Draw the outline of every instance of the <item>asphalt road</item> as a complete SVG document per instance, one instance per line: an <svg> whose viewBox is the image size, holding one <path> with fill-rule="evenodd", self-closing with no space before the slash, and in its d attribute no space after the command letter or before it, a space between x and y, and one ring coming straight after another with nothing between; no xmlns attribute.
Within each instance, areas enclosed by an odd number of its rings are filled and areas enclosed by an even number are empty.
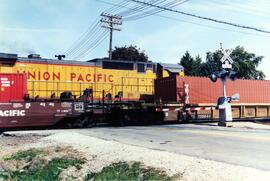
<svg viewBox="0 0 270 181"><path fill-rule="evenodd" d="M158 150L163 150L176 153L212 160L238 165L256 168L258 169L270 171L270 130L261 130L238 128L225 128L213 126L199 125L162 125L160 126L138 127L130 127L110 128L106 127L100 128L83 129L71 130L81 134L91 136L108 140L112 140L127 144L150 148Z"/></svg>

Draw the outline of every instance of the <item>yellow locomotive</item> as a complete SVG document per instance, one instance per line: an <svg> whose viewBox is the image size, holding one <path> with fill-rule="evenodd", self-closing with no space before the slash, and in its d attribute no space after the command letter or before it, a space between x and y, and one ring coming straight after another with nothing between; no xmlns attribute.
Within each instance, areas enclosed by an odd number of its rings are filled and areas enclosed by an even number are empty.
<svg viewBox="0 0 270 181"><path fill-rule="evenodd" d="M26 73L28 79L27 90L30 97L49 98L53 95L55 97L59 97L62 92L67 91L71 91L73 95L80 96L83 90L87 88L93 90L93 99L100 100L105 94L110 93L114 99L121 92L123 100L138 100L147 95L154 95L154 79L161 77L165 77L174 74L184 75L183 67L177 64L166 64L150 62L136 62L102 59L96 59L88 61L76 61L64 60L46 59L42 58L37 54L32 54L27 57L19 57L15 54L10 54L0 53L0 73Z"/></svg>

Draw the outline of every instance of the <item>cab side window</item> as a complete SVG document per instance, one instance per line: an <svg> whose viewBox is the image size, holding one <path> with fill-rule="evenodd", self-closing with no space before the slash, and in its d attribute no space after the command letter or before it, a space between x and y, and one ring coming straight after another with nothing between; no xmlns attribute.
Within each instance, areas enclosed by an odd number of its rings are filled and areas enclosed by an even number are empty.
<svg viewBox="0 0 270 181"><path fill-rule="evenodd" d="M137 72L141 73L145 73L146 72L146 68L144 63L138 63L137 66Z"/></svg>
<svg viewBox="0 0 270 181"><path fill-rule="evenodd" d="M133 63L121 62L108 62L104 61L103 64L103 69L111 69L126 70L132 70L134 69L134 65Z"/></svg>

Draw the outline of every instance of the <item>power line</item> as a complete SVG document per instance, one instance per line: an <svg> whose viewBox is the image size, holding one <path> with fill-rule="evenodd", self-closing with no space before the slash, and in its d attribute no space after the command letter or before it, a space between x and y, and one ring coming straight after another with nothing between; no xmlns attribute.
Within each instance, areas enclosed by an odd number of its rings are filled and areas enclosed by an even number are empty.
<svg viewBox="0 0 270 181"><path fill-rule="evenodd" d="M76 52L69 56L73 57L76 57L82 54L82 52L83 52L88 49L88 48L94 46L92 45L96 40L96 38L100 36L104 33L100 27L98 30L97 28L97 32L94 32L90 38L85 41L83 46L79 47L76 48Z"/></svg>
<svg viewBox="0 0 270 181"><path fill-rule="evenodd" d="M256 7L257 4L258 6L258 1L257 1L254 3L249 2L241 3L240 3L236 1L233 2L233 6L231 3L231 2L226 1L212 0L207 1L216 5L229 9L231 11L243 12L244 13L256 15L258 16L269 17L270 14L269 11L265 11L262 7ZM270 8L269 4L264 4L263 2L263 6L266 7ZM260 1L259 3L262 5L262 4Z"/></svg>
<svg viewBox="0 0 270 181"><path fill-rule="evenodd" d="M154 8L149 6L143 5L144 7L144 9L138 9L140 10L135 9L131 11L133 11L133 14L131 13L126 16L125 15L125 19L126 21L130 19L134 19L135 20L137 16L139 20L140 15L141 16L143 16L146 14L144 13L150 14L152 11L154 15L154 12L160 11L159 10L158 8ZM166 3L168 2L165 0L166 1L156 2L155 1L155 5L159 5L166 6L169 4L169 5L175 3L175 1L179 1L180 0L175 0L171 2ZM150 3L152 2L147 2ZM143 11L146 10L148 11ZM147 10L148 9L150 10Z"/></svg>
<svg viewBox="0 0 270 181"><path fill-rule="evenodd" d="M96 23L92 23L82 35L71 45L69 49L66 50L64 54L66 54L66 55L70 53L68 52L71 52L74 47L81 42L84 38L84 37L88 35L95 25L95 24L99 22L98 19L98 17L94 22Z"/></svg>
<svg viewBox="0 0 270 181"><path fill-rule="evenodd" d="M167 19L171 20L176 21L182 22L199 26L208 28L221 30L226 31L237 33L244 34L248 35L257 36L263 37L270 38L270 36L265 36L261 34L257 34L253 33L240 31L224 28L213 26L208 25L200 23L189 21L174 17L167 16L159 14L148 14L151 15ZM107 4L115 6L117 6L119 5L111 2L109 2L102 0L96 0L96 1ZM122 7L130 10L134 10L134 9L129 7L121 6ZM148 13L146 12L145 12L146 14Z"/></svg>
<svg viewBox="0 0 270 181"><path fill-rule="evenodd" d="M118 3L118 6L115 6L110 8L105 11L112 14L113 14L121 9L121 6L125 6L131 3L132 3L132 2L124 0L122 2Z"/></svg>
<svg viewBox="0 0 270 181"><path fill-rule="evenodd" d="M127 10L123 12L117 14L120 15L124 17L130 16L135 14L139 12L145 10L153 8L142 4L140 4L132 8L135 9L132 12L128 10ZM157 5L161 3L168 1L166 0L152 0L148 2L154 4L156 4Z"/></svg>
<svg viewBox="0 0 270 181"><path fill-rule="evenodd" d="M77 40L71 45L69 49L66 50L64 54L71 58L77 56L83 52L85 48L86 47L91 46L93 42L97 42L95 40L96 37L100 35L101 31L101 27L100 26L101 24L98 17ZM119 6L115 6L108 9L106 10L109 12L113 12L118 11L122 8ZM117 5L121 5L121 6L130 4L132 2L129 2L124 0Z"/></svg>
<svg viewBox="0 0 270 181"><path fill-rule="evenodd" d="M95 21L96 22L92 24L91 27L89 27L85 33L75 42L77 43L74 43L70 49L64 53L68 56L71 56L72 55L85 44L88 39L92 37L97 30L97 26L98 28L100 23L98 20L97 22Z"/></svg>
<svg viewBox="0 0 270 181"><path fill-rule="evenodd" d="M80 53L75 56L74 55L74 59L78 59L85 55L86 54L91 50L92 50L93 47L96 47L97 44L102 42L107 36L105 35L108 35L108 30L103 30L101 34L99 36L98 35L94 41L82 50L81 49Z"/></svg>
<svg viewBox="0 0 270 181"><path fill-rule="evenodd" d="M68 54L70 57L71 55L71 57L76 55L77 54L83 49L90 44L93 39L101 33L100 22L97 22L93 28L92 29L87 36L86 36L74 47L73 51Z"/></svg>
<svg viewBox="0 0 270 181"><path fill-rule="evenodd" d="M97 43L96 37L100 37L100 35L104 32L102 32L100 27L101 23L96 20L78 40L74 43L73 44L65 53L68 57L80 57L81 54L85 54L85 52L90 52L86 50L89 47L95 47L94 43ZM114 12L119 11L123 6L127 6L130 5L131 1L129 1L123 0L115 6L108 9L106 12L111 12L111 14ZM134 7L137 10L143 10L152 9L154 8L141 4L143 5L138 5ZM170 0L152 0L148 2L154 3L157 5L161 3L165 3L169 1ZM138 11L133 12L127 11L126 12L122 12L122 13L128 15L126 16L131 16L132 14L136 14ZM179 0L175 0L166 4L172 5ZM145 12L141 14L137 14L136 17L139 16L145 16ZM135 17L134 15L133 20Z"/></svg>
<svg viewBox="0 0 270 181"><path fill-rule="evenodd" d="M95 44L97 45L95 45L91 48L89 50L90 53L92 51L101 44L109 35L108 33L106 34L105 35L105 36L99 40L100 41Z"/></svg>
<svg viewBox="0 0 270 181"><path fill-rule="evenodd" d="M110 8L105 12L110 12L111 14L122 15L125 21L130 21L135 20L149 16L153 15L168 19L179 21L196 25L210 28L223 30L233 32L245 34L259 36L263 35L229 29L212 26L207 25L200 23L192 22L184 20L174 17L165 16L156 14L163 11L170 11L206 20L218 23L223 24L234 26L239 28L255 30L256 31L266 33L270 33L269 31L247 26L240 25L228 22L218 20L211 18L204 17L193 14L175 10L170 8L179 5L189 0L181 0L183 1L176 0L172 1L164 0L149 0L148 2L144 2L136 0L124 0L117 4L100 0L97 1L112 5L114 6ZM87 49L89 46L91 50L98 46L105 38L101 37L102 41L97 41L95 37L100 37L104 33L101 31L100 22L96 20L78 40L72 44L72 46L67 50L65 54L70 57L73 56L79 57L84 52L89 52ZM118 11L119 11L123 8L130 9L119 13L112 13ZM138 5L134 7L126 7L131 5L130 3L138 3ZM269 37L268 35L263 37Z"/></svg>
<svg viewBox="0 0 270 181"><path fill-rule="evenodd" d="M252 30L264 33L269 33L270 35L270 31L265 30L249 26L242 25L233 23L220 20L219 20L212 18L202 16L185 12L173 9L160 6L145 2L137 0L129 0L131 1L142 4L153 7L159 8L164 10L181 14L188 16L189 16L210 21L221 24L224 24L240 28Z"/></svg>
<svg viewBox="0 0 270 181"><path fill-rule="evenodd" d="M137 20L143 18L159 13L163 11L164 11L166 10L162 10L158 8L155 8L155 9L144 12L143 12L140 14L133 16L129 17L125 17L125 20L128 21ZM186 0L178 1L180 0L176 0L171 2L170 2L166 4L162 5L163 7L172 8L187 2L188 1L190 0Z"/></svg>

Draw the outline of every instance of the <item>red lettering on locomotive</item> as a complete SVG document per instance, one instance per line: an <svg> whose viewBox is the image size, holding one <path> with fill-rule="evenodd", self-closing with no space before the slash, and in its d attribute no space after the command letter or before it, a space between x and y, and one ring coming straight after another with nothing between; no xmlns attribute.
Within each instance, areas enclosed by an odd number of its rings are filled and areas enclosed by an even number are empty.
<svg viewBox="0 0 270 181"><path fill-rule="evenodd" d="M27 75L28 79L33 78L35 81L36 77L36 73L34 71L33 74L29 72L27 73L28 77Z"/></svg>
<svg viewBox="0 0 270 181"><path fill-rule="evenodd" d="M57 73L57 74L53 72L53 80L59 80L60 82L60 72Z"/></svg>
<svg viewBox="0 0 270 181"><path fill-rule="evenodd" d="M80 73L77 81L84 81L83 77Z"/></svg>
<svg viewBox="0 0 270 181"><path fill-rule="evenodd" d="M91 74L86 74L86 78L85 78L87 82L91 82Z"/></svg>
<svg viewBox="0 0 270 181"><path fill-rule="evenodd" d="M97 82L101 82L99 81L102 80L102 74L98 74L97 77Z"/></svg>
<svg viewBox="0 0 270 181"><path fill-rule="evenodd" d="M51 76L50 76L49 72L44 72L43 75L43 79L48 81L49 80Z"/></svg>
<svg viewBox="0 0 270 181"><path fill-rule="evenodd" d="M70 81L74 81L72 80L76 78L76 74L75 73L71 73L70 76Z"/></svg>
<svg viewBox="0 0 270 181"><path fill-rule="evenodd" d="M113 82L113 75L109 75L108 78L109 82Z"/></svg>

